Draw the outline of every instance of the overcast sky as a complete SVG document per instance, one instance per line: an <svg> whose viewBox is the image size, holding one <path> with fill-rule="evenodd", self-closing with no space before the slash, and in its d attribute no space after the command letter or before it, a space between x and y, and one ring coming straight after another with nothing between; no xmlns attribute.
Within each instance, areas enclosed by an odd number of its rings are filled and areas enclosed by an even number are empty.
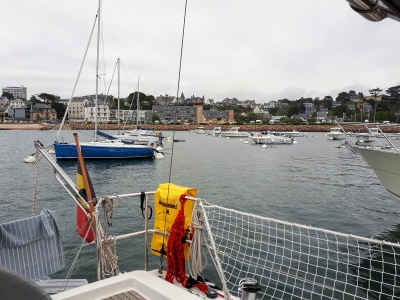
<svg viewBox="0 0 400 300"><path fill-rule="evenodd" d="M375 23L366 20L353 11L345 0L246 0L219 1L215 0L188 0L180 89L187 98L192 95L219 100L236 97L240 100L254 100L259 103L286 98L293 100L303 97L322 97L329 95L336 97L339 92L353 90L369 95L368 90L378 87L385 91L388 87L400 85L400 23L388 19ZM16 0L3 0L1 4L0 61L0 86L27 86L28 96L44 92L66 98L71 96L94 22L99 0L69 0L65 1L43 0L28 1ZM140 92L153 95L177 95L179 61L185 0L103 0L103 44L100 61L101 69L100 93L107 93L117 58L121 58L120 95L125 97L136 89L136 84L140 75ZM95 94L96 35L95 31L74 96ZM115 76L109 92L117 97L117 74Z"/></svg>

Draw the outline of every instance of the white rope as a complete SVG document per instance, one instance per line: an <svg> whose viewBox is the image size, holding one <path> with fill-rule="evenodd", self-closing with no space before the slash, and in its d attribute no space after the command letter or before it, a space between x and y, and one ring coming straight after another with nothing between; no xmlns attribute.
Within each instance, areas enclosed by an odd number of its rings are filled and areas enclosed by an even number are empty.
<svg viewBox="0 0 400 300"><path fill-rule="evenodd" d="M115 276L119 274L118 261L118 257L116 254L116 237L114 236L107 236L107 237L103 239L102 249L105 249L101 252L102 274L103 278Z"/></svg>
<svg viewBox="0 0 400 300"><path fill-rule="evenodd" d="M188 267L189 273L192 278L196 279L197 277L202 271L207 264L207 258L204 251L203 252L202 239L204 218L203 213L198 207L196 201L195 207L192 213L191 221L194 231L192 241L190 246L188 263ZM204 257L204 263L202 262Z"/></svg>
<svg viewBox="0 0 400 300"><path fill-rule="evenodd" d="M38 172L39 156L39 152L40 151L36 150L35 157L35 175L34 192L32 206L32 216L36 216L37 197L37 190Z"/></svg>
<svg viewBox="0 0 400 300"><path fill-rule="evenodd" d="M98 225L98 232L101 236L103 241L101 243L101 249L100 253L101 257L102 274L103 278L110 277L118 275L119 271L118 263L118 257L116 254L116 236L107 236L106 226L104 226L103 230L99 231L100 224L96 224ZM111 200L108 196L102 197L102 202L104 221L110 225L112 221L111 220L114 212L114 208L120 206L120 198L118 205L114 206L113 198Z"/></svg>

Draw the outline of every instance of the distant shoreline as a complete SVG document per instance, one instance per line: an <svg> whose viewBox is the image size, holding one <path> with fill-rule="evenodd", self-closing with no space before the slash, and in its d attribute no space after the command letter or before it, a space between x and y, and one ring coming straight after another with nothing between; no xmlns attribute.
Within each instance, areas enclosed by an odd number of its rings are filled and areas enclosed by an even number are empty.
<svg viewBox="0 0 400 300"><path fill-rule="evenodd" d="M220 126L222 131L226 131L233 127L240 127L239 131L252 132L274 131L289 132L295 130L302 132L329 132L331 128L339 126L336 124L304 125L292 125L284 124L286 125L276 124L272 125L268 124L253 125L198 125L200 124L185 125L157 124L159 125L149 124L144 124L144 126L158 132L169 131L186 131L195 130L197 127L202 126L206 130L211 130L216 126ZM94 124L70 124L72 130L94 130ZM365 125L342 125L345 131L357 132L365 128ZM118 124L98 124L98 130L118 130ZM389 127L380 127L384 132L391 133L400 133L400 127ZM131 130L137 127L135 125L125 125L125 127L120 124L120 130Z"/></svg>

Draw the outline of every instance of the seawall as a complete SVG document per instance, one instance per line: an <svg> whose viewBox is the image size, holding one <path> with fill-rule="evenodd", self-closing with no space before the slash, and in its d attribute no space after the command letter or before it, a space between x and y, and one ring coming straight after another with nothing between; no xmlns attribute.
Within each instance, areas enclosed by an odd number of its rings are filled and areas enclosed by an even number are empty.
<svg viewBox="0 0 400 300"><path fill-rule="evenodd" d="M262 131L289 131L296 130L302 132L328 132L333 127L338 127L334 124L312 125L273 125L266 124L262 125L241 125L239 131L259 132ZM199 125L157 125L151 124L145 126L159 132L166 131L188 131L196 129ZM70 124L72 130L94 130L94 124ZM341 125L347 131L357 132L360 130L365 129L365 125ZM98 124L98 130L118 130L118 124ZM382 131L389 133L400 133L400 127L387 126L381 126ZM223 132L236 125L219 125ZM130 130L136 128L136 125L125 125L124 130ZM216 125L202 125L207 130L212 130ZM124 127L120 125L120 131Z"/></svg>

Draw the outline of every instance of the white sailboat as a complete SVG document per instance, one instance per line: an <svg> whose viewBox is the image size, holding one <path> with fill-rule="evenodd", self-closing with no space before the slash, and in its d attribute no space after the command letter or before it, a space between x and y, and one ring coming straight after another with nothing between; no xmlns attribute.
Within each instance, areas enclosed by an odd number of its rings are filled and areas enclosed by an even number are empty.
<svg viewBox="0 0 400 300"><path fill-rule="evenodd" d="M104 132L97 130L97 134L106 138L110 140L121 140L125 144L141 145L157 149L158 154L162 150L161 146L163 139L162 134L155 134L153 130L147 129L139 125L139 119L138 115L139 107L139 84L140 78L139 76L137 87L137 98L136 121L136 129L120 132L120 120L119 116L120 108L119 100L118 101L118 109L117 113L118 125L118 134L108 134ZM118 100L119 98L120 84L120 75L119 77L120 69L120 61L119 57L117 61L118 69ZM126 125L124 122L124 126Z"/></svg>
<svg viewBox="0 0 400 300"><path fill-rule="evenodd" d="M140 76L137 83L136 116L136 123L137 125L135 129L131 130L124 130L121 134L118 129L118 134L111 136L114 138L120 139L135 144L143 144L150 145L153 149L161 145L164 137L160 134L156 133L151 129L141 125L139 114L139 104L140 106L139 97L139 88ZM119 125L118 128L119 130Z"/></svg>

